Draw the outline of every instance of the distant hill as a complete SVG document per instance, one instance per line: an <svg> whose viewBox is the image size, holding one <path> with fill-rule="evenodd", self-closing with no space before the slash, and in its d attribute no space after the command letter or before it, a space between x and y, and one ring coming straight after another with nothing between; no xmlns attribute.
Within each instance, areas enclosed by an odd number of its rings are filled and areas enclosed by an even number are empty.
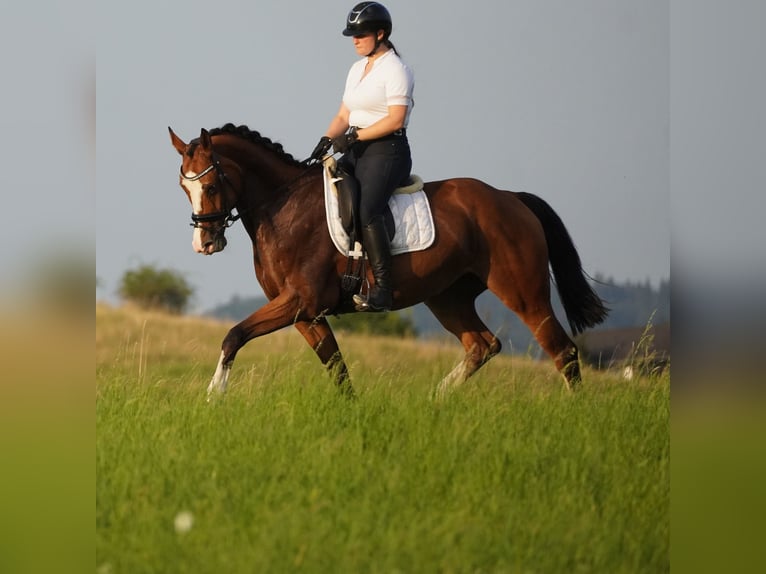
<svg viewBox="0 0 766 574"><path fill-rule="evenodd" d="M655 325L670 323L670 283L665 279L656 290L648 283L617 283L612 279L597 274L591 284L611 310L607 320L594 331L630 328L644 328L650 322ZM506 352L537 355L539 349L530 332L517 316L506 308L493 294L486 292L476 300L477 311L488 327L500 337ZM246 297L234 296L229 302L209 310L205 315L239 322L267 302L264 297ZM424 304L413 307L411 317L420 338L453 338L438 322ZM567 329L565 316L557 295L553 289L554 312Z"/></svg>
<svg viewBox="0 0 766 574"><path fill-rule="evenodd" d="M203 315L226 320L241 321L262 306L267 303L267 299L262 296L244 296L234 295L228 302L217 306L204 312Z"/></svg>

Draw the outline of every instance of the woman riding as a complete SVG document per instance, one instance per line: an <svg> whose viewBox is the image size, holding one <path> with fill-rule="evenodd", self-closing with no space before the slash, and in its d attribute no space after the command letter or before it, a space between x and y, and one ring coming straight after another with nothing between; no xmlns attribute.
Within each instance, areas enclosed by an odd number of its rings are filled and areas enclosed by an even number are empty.
<svg viewBox="0 0 766 574"><path fill-rule="evenodd" d="M360 188L359 215L363 244L367 252L374 279L367 298L360 295L353 296L359 311L387 311L392 307L391 256L389 239L384 216L388 201L394 189L406 183L412 166L411 154L406 131L413 104L414 74L403 61L389 39L392 29L392 20L388 11L380 2L360 2L349 12L343 35L352 37L356 51L363 58L352 65L348 74L340 109L311 155L314 160L321 159L332 146L334 152L343 154L337 166L348 175L346 179Z"/></svg>

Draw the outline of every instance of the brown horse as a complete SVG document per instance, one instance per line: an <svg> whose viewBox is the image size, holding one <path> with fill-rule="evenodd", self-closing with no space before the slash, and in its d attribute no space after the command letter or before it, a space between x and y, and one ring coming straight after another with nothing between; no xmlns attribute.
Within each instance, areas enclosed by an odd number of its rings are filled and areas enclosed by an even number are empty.
<svg viewBox="0 0 766 574"><path fill-rule="evenodd" d="M394 308L400 309L424 302L444 327L462 342L466 357L439 383L439 394L464 381L501 350L501 344L480 319L474 305L476 297L488 288L524 321L543 349L550 355L570 390L581 381L577 348L555 316L551 304L549 264L570 326L574 335L603 321L608 311L586 280L578 253L560 218L547 203L535 195L498 190L476 179L462 178L425 183L425 190L433 211L436 239L430 248L393 257ZM324 204L322 166L297 161L278 144L243 126L228 125L208 131L202 128L200 137L186 144L169 128L172 144L182 157L180 182L192 204L193 248L208 256L226 247L225 229L240 218L253 244L255 274L269 302L231 329L222 342L222 352L207 393L224 392L236 354L248 341L292 324L301 333L342 389L351 392L347 368L326 316L354 311L353 301L340 285L348 260L335 247L328 232Z"/></svg>

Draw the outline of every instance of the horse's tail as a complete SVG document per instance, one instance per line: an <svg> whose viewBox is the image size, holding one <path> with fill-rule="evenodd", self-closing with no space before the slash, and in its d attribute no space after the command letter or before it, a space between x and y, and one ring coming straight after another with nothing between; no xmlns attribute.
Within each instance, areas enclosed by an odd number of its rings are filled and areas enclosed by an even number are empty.
<svg viewBox="0 0 766 574"><path fill-rule="evenodd" d="M549 260L556 286L570 326L574 335L603 322L609 311L602 301L589 284L583 271L580 258L573 242L561 219L548 203L538 196L524 192L516 192L519 199L537 216L543 227L549 253Z"/></svg>

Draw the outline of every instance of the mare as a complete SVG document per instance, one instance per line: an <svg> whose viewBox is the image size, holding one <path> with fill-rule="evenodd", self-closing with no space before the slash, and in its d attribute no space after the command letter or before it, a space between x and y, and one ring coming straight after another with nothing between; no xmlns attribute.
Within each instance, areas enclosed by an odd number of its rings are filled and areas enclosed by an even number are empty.
<svg viewBox="0 0 766 574"><path fill-rule="evenodd" d="M523 320L542 348L551 357L570 391L581 382L578 350L554 314L551 303L551 271L573 335L602 322L609 312L587 281L576 248L561 219L544 200L530 193L499 190L474 178L457 178L425 183L424 188L432 209L436 235L434 243L425 250L396 255L393 259L394 310L424 302L445 329L459 339L466 353L461 362L442 380L437 390L440 395L463 382L501 350L501 344L476 313L475 298L488 289ZM324 202L322 165L298 161L271 140L244 126L227 125L210 130L202 129L199 137L185 143L169 128L172 144L181 156L180 183L192 205L193 249L208 256L226 247L225 229L240 219L252 242L255 274L269 302L232 328L225 337L218 363L207 393L225 392L237 351L252 339L292 325L302 334L341 389L352 393L348 370L326 316L355 312L351 296L341 286L348 259L336 249L328 232ZM372 282L371 272L367 269L367 281Z"/></svg>

